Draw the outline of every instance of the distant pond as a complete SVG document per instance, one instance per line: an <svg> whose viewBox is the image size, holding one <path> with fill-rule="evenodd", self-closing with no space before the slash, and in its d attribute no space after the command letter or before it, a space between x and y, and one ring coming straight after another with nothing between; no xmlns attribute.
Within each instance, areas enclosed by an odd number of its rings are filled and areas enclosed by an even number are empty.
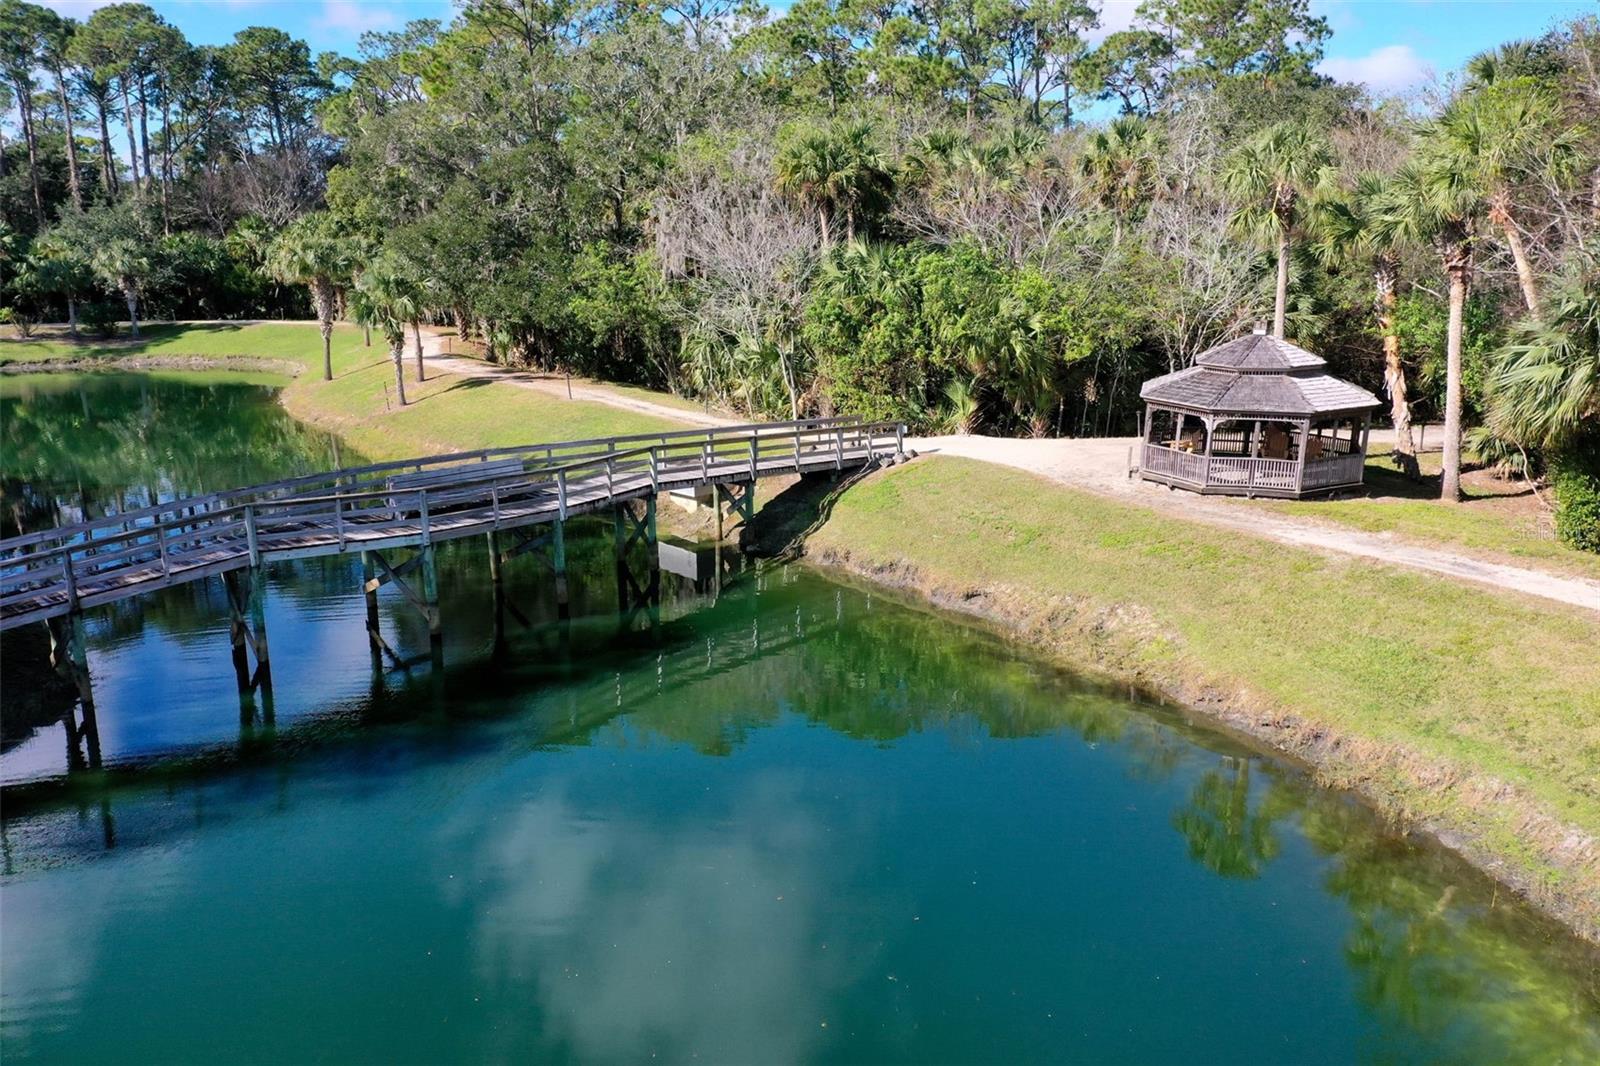
<svg viewBox="0 0 1600 1066"><path fill-rule="evenodd" d="M456 543L440 555L446 668L432 671L425 622L386 588L381 623L411 667L373 671L354 557L275 567L266 598L275 683L271 710L235 691L224 593L215 581L92 612L88 624L101 768L70 772L65 697L40 683L41 634L6 634L0 689L0 1058L17 1062L871 1061L876 1062L1600 1062L1600 981L1592 954L1441 849L1395 836L1351 799L1314 787L1301 771L1190 722L1181 712L1059 670L982 631L794 564L758 564L688 545L664 578L658 622L618 620L610 527L593 522L571 537L573 622L558 623L547 573L535 553L508 563L503 610L496 612L482 543ZM0 378L0 465L7 536L18 527L357 460L280 411L271 384L228 377Z"/></svg>

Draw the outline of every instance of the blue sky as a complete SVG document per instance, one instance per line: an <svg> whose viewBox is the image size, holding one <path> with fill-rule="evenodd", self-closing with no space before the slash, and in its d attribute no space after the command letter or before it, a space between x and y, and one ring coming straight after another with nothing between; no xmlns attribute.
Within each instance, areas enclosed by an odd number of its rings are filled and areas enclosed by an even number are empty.
<svg viewBox="0 0 1600 1066"><path fill-rule="evenodd" d="M1313 10L1328 19L1334 31L1322 69L1342 79L1362 81L1381 91L1399 91L1423 81L1431 70L1444 75L1475 53L1509 39L1537 35L1555 21L1581 13L1600 10L1600 0L1313 0ZM274 25L309 41L313 51L334 50L351 53L363 30L396 28L409 19L427 17L449 19L453 7L447 0L147 0L196 43L226 43L236 31L250 25ZM1102 33L1128 25L1139 0L1102 0ZM50 6L80 18L98 4L98 0L47 0ZM782 6L781 0L769 0L772 6Z"/></svg>

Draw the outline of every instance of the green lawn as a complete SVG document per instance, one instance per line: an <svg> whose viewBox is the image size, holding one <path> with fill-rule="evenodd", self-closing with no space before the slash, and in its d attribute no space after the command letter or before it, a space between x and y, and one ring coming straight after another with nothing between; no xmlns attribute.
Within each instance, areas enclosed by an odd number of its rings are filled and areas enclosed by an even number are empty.
<svg viewBox="0 0 1600 1066"><path fill-rule="evenodd" d="M843 493L811 550L844 554L863 571L911 574L910 582L949 601L972 605L1080 658L1089 653L1116 673L1144 675L1194 699L1222 696L1272 713L1285 711L1355 741L1340 772L1409 815L1445 818L1476 833L1499 853L1541 865L1530 853L1545 841L1519 821L1525 808L1513 802L1472 803L1473 788L1440 788L1468 777L1506 781L1546 813L1600 835L1600 655L1600 619L1579 610L1465 587L1439 578L1287 548L1064 487L1027 474L961 459L933 458L885 472Z"/></svg>
<svg viewBox="0 0 1600 1066"><path fill-rule="evenodd" d="M129 356L275 359L301 364L304 369L284 391L284 405L299 418L338 433L363 454L377 460L485 447L682 428L675 422L602 405L553 397L512 384L437 373L418 386L413 358L407 357L405 368L409 406L400 409L396 399L393 367L380 343L365 347L361 329L341 324L333 333L334 381L324 382L321 376L321 337L312 323L267 323L242 325L149 326L140 341L74 344L56 339L0 342L0 363L74 358L112 361Z"/></svg>
<svg viewBox="0 0 1600 1066"><path fill-rule="evenodd" d="M1241 501L1241 505L1261 507L1292 516L1323 520L1424 545L1444 547L1514 565L1520 564L1600 580L1600 556L1568 548L1554 537L1549 521L1540 522L1538 508L1517 505L1514 495L1528 492L1523 483L1480 480L1467 488L1464 502L1456 506L1442 505L1437 497L1438 481L1413 482L1399 474L1385 453L1374 453L1366 464L1367 497L1343 499L1295 501ZM1423 474L1438 477L1440 457L1435 453L1421 456Z"/></svg>
<svg viewBox="0 0 1600 1066"><path fill-rule="evenodd" d="M178 356L278 358L310 365L320 365L321 341L317 327L310 323L273 323L192 325L149 324L142 327L139 341L124 335L108 341L87 341L76 343L55 337L25 341L13 339L0 340L0 362L34 361L46 359L112 359L128 356ZM360 347L361 331L351 326L335 329L335 353Z"/></svg>

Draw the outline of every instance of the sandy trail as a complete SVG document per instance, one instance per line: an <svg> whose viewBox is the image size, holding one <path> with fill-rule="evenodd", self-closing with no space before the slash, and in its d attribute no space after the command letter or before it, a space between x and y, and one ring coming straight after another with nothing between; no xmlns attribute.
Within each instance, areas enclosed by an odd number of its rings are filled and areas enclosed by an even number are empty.
<svg viewBox="0 0 1600 1066"><path fill-rule="evenodd" d="M598 383L579 378L569 380L560 375L504 367L478 359L445 353L445 336L435 333L423 333L423 352L428 365L450 374L499 380L559 398L591 402L697 426L716 427L740 424L738 420L693 407L661 403Z"/></svg>
<svg viewBox="0 0 1600 1066"><path fill-rule="evenodd" d="M1419 546L1392 537L1306 519L1291 518L1221 499L1172 490L1127 476L1135 438L1029 440L972 436L917 438L907 444L921 452L962 456L1025 470L1068 485L1122 498L1166 513L1297 546L1370 559L1538 597L1600 612L1600 582L1519 566L1490 562L1442 549ZM1374 431L1375 442L1384 439Z"/></svg>
<svg viewBox="0 0 1600 1066"><path fill-rule="evenodd" d="M1127 476L1136 438L1070 439L1017 439L974 436L909 437L906 445L920 452L960 456L1003 465L1037 474L1059 483L1115 497L1169 514L1288 544L1341 555L1359 557L1600 612L1600 582L1480 559L1445 550L1407 543L1387 535L1274 514L1226 500L1173 491ZM444 338L437 334L424 334L424 352L430 365L448 373L497 379L560 398L568 398L568 385L564 377L506 368L444 352ZM571 382L571 398L700 426L738 425L738 420L697 409L656 402L592 381L576 379ZM1373 430L1374 443L1392 443L1392 432Z"/></svg>

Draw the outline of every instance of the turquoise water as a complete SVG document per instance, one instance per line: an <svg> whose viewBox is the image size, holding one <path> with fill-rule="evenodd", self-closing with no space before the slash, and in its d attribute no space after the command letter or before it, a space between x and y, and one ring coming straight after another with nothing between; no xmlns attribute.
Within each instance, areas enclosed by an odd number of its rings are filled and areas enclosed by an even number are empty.
<svg viewBox="0 0 1600 1066"><path fill-rule="evenodd" d="M32 725L0 755L5 794L0 880L0 1053L9 1062L593 1061L1588 1062L1600 1060L1600 1009L1593 957L1443 851L1390 835L1360 806L1136 693L1091 684L966 626L789 564L744 568L718 582L665 577L659 626L618 624L608 530L573 537L575 623L562 628L536 558L511 564L498 628L481 545L457 544L441 560L447 668L372 673L350 561L274 570L268 596L276 684L271 719L235 694L221 592L194 586L90 619L103 771L67 775L62 726ZM427 651L426 626L386 593L383 626L404 654ZM208 385L275 428L286 432L264 387ZM308 436L283 465L318 461L325 443ZM187 478L144 456L138 480ZM19 703L8 644L3 707ZM179 410L193 384L166 397Z"/></svg>

